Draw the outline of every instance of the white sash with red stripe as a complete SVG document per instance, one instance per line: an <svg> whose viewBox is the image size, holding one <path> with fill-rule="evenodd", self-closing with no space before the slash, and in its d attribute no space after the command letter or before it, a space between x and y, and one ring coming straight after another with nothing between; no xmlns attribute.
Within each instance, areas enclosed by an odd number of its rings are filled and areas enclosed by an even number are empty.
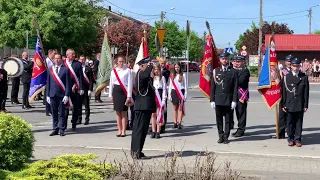
<svg viewBox="0 0 320 180"><path fill-rule="evenodd" d="M245 103L243 102L248 101L248 89L245 90L239 87L238 90L238 91L241 95L241 98L238 100L242 103Z"/></svg>
<svg viewBox="0 0 320 180"><path fill-rule="evenodd" d="M54 79L64 93L66 92L66 90L65 86L57 74L55 70L54 66L51 68L50 69L51 73ZM67 105L68 107L72 107L73 105L71 99L69 98Z"/></svg>
<svg viewBox="0 0 320 180"><path fill-rule="evenodd" d="M74 81L75 84L73 85L72 90L74 93L77 89L79 92L80 88L80 85L79 80L76 75L76 74L73 69L71 65L67 62L68 60L67 58L64 62L65 66L70 70L71 76Z"/></svg>
<svg viewBox="0 0 320 180"><path fill-rule="evenodd" d="M180 100L181 105L182 109L182 114L184 117L186 113L185 111L185 107L184 96L180 88L178 88L177 84L179 83L174 79L172 75L170 75L170 78L174 87L175 90Z"/></svg>
<svg viewBox="0 0 320 180"><path fill-rule="evenodd" d="M120 86L126 95L127 97L127 90L125 86L123 84L115 68L113 70L117 80L118 80ZM128 105L131 106L132 106L134 102L133 101L131 98L132 102L133 103Z"/></svg>
<svg viewBox="0 0 320 180"><path fill-rule="evenodd" d="M157 122L160 124L162 124L164 120L164 113L163 113L165 109L165 104L163 107L162 104L162 100L159 92L158 89L155 89L156 101L158 108L160 109L157 115Z"/></svg>
<svg viewBox="0 0 320 180"><path fill-rule="evenodd" d="M83 71L84 79L88 86L90 86L90 81L85 72L85 68L83 68Z"/></svg>

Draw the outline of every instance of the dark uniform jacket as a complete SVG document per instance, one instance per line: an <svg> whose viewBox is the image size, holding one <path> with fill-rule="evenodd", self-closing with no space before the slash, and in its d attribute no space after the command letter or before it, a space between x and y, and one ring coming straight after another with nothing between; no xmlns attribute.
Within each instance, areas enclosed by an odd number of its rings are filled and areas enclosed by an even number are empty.
<svg viewBox="0 0 320 180"><path fill-rule="evenodd" d="M89 85L85 79L83 81L83 85L84 91L91 91L92 93L93 89L94 80L93 77L93 72L91 68L92 67L90 67L86 65L86 66L83 67L85 68L84 72L89 80Z"/></svg>
<svg viewBox="0 0 320 180"><path fill-rule="evenodd" d="M23 84L27 84L31 82L33 67L33 61L29 61L22 59L22 60L24 67L23 67L24 69L22 74L21 75L21 81Z"/></svg>
<svg viewBox="0 0 320 180"><path fill-rule="evenodd" d="M0 94L6 94L8 89L8 80L7 71L3 69L0 69Z"/></svg>
<svg viewBox="0 0 320 180"><path fill-rule="evenodd" d="M93 67L93 72L95 81L96 81L98 72L98 69L100 61L98 60L96 60L92 63L94 64Z"/></svg>
<svg viewBox="0 0 320 180"><path fill-rule="evenodd" d="M170 76L170 71L165 68L164 69L163 67L162 72L163 77L165 77L166 81L167 84Z"/></svg>
<svg viewBox="0 0 320 180"><path fill-rule="evenodd" d="M141 111L150 111L155 112L156 110L156 105L155 94L153 86L153 80L150 76L151 72L153 68L152 65L148 65L148 67L143 71L141 71L139 70L136 76L136 80L135 78L137 89L137 93L135 102L134 106L134 110ZM139 83L138 80L138 75L139 77Z"/></svg>
<svg viewBox="0 0 320 180"><path fill-rule="evenodd" d="M244 91L248 89L249 85L250 75L250 73L247 67L241 67L243 68L239 70L235 70L237 71L238 79L238 87L243 89ZM242 96L242 95L238 90L238 98L239 100ZM247 97L249 98L249 91Z"/></svg>
<svg viewBox="0 0 320 180"><path fill-rule="evenodd" d="M78 90L84 90L83 85L84 81L83 83L83 74L82 65L79 61L73 60L71 66L73 69L79 81L79 86L80 86ZM71 71L70 73L70 76L72 80L71 87L75 84L74 80L71 75ZM67 61L66 63L68 63Z"/></svg>
<svg viewBox="0 0 320 180"><path fill-rule="evenodd" d="M238 94L237 96L238 90L238 83L237 72L233 69L229 67L228 67L226 71L223 71L222 67L217 67L219 68L214 69L215 75L216 76L212 78L211 85L211 91L210 102L215 102L216 105L225 106L231 106L232 101L233 102L237 102L238 100ZM219 81L220 82L223 81L223 83L219 85ZM214 79L218 82L217 85Z"/></svg>
<svg viewBox="0 0 320 180"><path fill-rule="evenodd" d="M304 108L308 108L309 98L309 85L308 76L301 72L298 73L298 77L294 76L292 72L291 72L285 76L282 80L282 98L280 104L282 107L286 107L287 111L290 112L300 112L304 110ZM295 93L293 92L294 90L295 88ZM291 92L288 91L293 91Z"/></svg>

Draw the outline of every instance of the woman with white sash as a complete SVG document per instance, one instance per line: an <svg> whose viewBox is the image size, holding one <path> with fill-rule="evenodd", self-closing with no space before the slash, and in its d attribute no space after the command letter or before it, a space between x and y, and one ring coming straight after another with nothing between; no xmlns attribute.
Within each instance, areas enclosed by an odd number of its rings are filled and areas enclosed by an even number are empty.
<svg viewBox="0 0 320 180"><path fill-rule="evenodd" d="M152 129L151 136L149 137L159 139L160 137L160 133L161 127L164 122L164 112L166 107L165 106L165 102L167 97L166 88L166 81L164 76L162 76L161 67L159 63L158 63L153 66L153 71L151 75L152 78L153 76L153 86L155 90L157 108L156 112L152 114Z"/></svg>
<svg viewBox="0 0 320 180"><path fill-rule="evenodd" d="M169 79L168 98L173 103L174 117L174 124L173 128L176 129L174 128L182 129L182 119L185 114L185 102L187 98L187 88L188 86L186 82L186 75L182 72L180 63L176 63L174 66L174 70Z"/></svg>
<svg viewBox="0 0 320 180"><path fill-rule="evenodd" d="M114 108L116 112L116 117L117 121L118 131L117 137L124 137L126 136L127 116L128 106L133 103L132 98L132 85L131 70L126 66L124 66L124 58L121 56L116 59L116 63L117 65L111 72L109 90L109 96L113 102Z"/></svg>

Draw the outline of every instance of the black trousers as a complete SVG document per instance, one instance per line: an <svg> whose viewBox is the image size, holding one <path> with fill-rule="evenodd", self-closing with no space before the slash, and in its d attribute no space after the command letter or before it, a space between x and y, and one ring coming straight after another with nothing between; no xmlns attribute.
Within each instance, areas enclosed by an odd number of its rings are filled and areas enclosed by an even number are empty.
<svg viewBox="0 0 320 180"><path fill-rule="evenodd" d="M285 133L287 126L287 118L288 114L281 109L284 107L280 106L279 107L279 136L277 137L281 138L285 138Z"/></svg>
<svg viewBox="0 0 320 180"><path fill-rule="evenodd" d="M90 117L90 101L88 93L88 91L84 91L84 94L83 95L79 95L79 100L80 98L78 105L79 103L79 107L78 110L79 108L78 115L79 115L78 120L80 122L82 122L82 114L83 104L85 107L85 120L89 121Z"/></svg>
<svg viewBox="0 0 320 180"><path fill-rule="evenodd" d="M233 110L231 110L231 106L223 106L217 105L215 109L216 109L216 120L219 136L219 138L223 138L228 139L230 134L231 125L230 121L231 123L233 116ZM222 122L224 122L223 119L225 116L225 124ZM224 129L223 131L223 127L224 125Z"/></svg>
<svg viewBox="0 0 320 180"><path fill-rule="evenodd" d="M167 111L165 111L164 114L164 122L162 126L161 127L161 132L164 132L166 127L165 127L167 123ZM166 108L168 109L167 103L167 99L165 102L166 104Z"/></svg>
<svg viewBox="0 0 320 180"><path fill-rule="evenodd" d="M136 109L135 114L135 119L133 123L132 135L131 148L131 154L134 156L140 157L140 154L143 149L146 137L148 133L148 130L151 117L152 113L152 111L137 111Z"/></svg>
<svg viewBox="0 0 320 180"><path fill-rule="evenodd" d="M11 97L11 102L18 102L18 97L20 82L20 77L15 77L11 79L12 84Z"/></svg>
<svg viewBox="0 0 320 180"><path fill-rule="evenodd" d="M99 93L95 95L95 100L101 100L101 90Z"/></svg>
<svg viewBox="0 0 320 180"><path fill-rule="evenodd" d="M128 122L127 126L131 127L132 129L133 125L133 122L135 117L134 106L135 105L129 107L130 109L130 115L128 110L127 112ZM136 97L133 93L132 96L132 97L135 102Z"/></svg>
<svg viewBox="0 0 320 180"><path fill-rule="evenodd" d="M24 83L23 86L23 97L22 95L23 101L23 105L25 106L29 106L29 101L28 100L30 87L30 83Z"/></svg>
<svg viewBox="0 0 320 180"><path fill-rule="evenodd" d="M5 89L1 89L0 96L0 111L6 110L5 106L6 102L7 94L7 88L3 87L0 87Z"/></svg>
<svg viewBox="0 0 320 180"><path fill-rule="evenodd" d="M78 113L79 97L80 96L79 93L75 93L71 92L70 95L71 100L73 105L72 112L72 117L71 122L73 126L75 126L77 122L79 115L78 117ZM69 113L69 109L70 108L66 107L66 111L65 116L66 114L66 120L68 120Z"/></svg>
<svg viewBox="0 0 320 180"><path fill-rule="evenodd" d="M238 101L237 106L235 109L236 115L238 122L238 126L237 133L240 134L244 133L246 128L247 116L247 102L245 102L243 103Z"/></svg>
<svg viewBox="0 0 320 180"><path fill-rule="evenodd" d="M303 120L304 112L300 111L302 112L288 112L287 115L287 127L288 141L291 142L301 142L302 130Z"/></svg>

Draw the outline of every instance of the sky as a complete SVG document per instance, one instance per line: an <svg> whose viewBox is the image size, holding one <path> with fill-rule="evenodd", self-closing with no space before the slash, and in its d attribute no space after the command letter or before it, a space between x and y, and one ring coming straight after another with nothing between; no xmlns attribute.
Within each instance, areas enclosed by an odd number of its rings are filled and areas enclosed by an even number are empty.
<svg viewBox="0 0 320 180"><path fill-rule="evenodd" d="M216 45L220 48L229 47L229 42L232 48L238 39L239 35L251 27L252 22L255 22L258 26L260 9L260 0L230 0L226 1L220 0L106 0L101 4L104 6L111 6L113 11L120 12L124 14L148 23L153 26L155 21L160 20L160 12L162 11L166 12L165 20L172 21L176 21L179 25L181 29L185 28L187 19L191 22L191 29L197 32L200 37L203 36L204 31L208 31L205 25L206 20L210 23L211 29ZM312 8L312 31L319 29L320 31L320 5L320 0L264 0L263 5L263 20L268 22L275 21L279 23L287 23L289 28L293 30L295 34L309 34L309 24L308 9L313 6L318 6Z"/></svg>

